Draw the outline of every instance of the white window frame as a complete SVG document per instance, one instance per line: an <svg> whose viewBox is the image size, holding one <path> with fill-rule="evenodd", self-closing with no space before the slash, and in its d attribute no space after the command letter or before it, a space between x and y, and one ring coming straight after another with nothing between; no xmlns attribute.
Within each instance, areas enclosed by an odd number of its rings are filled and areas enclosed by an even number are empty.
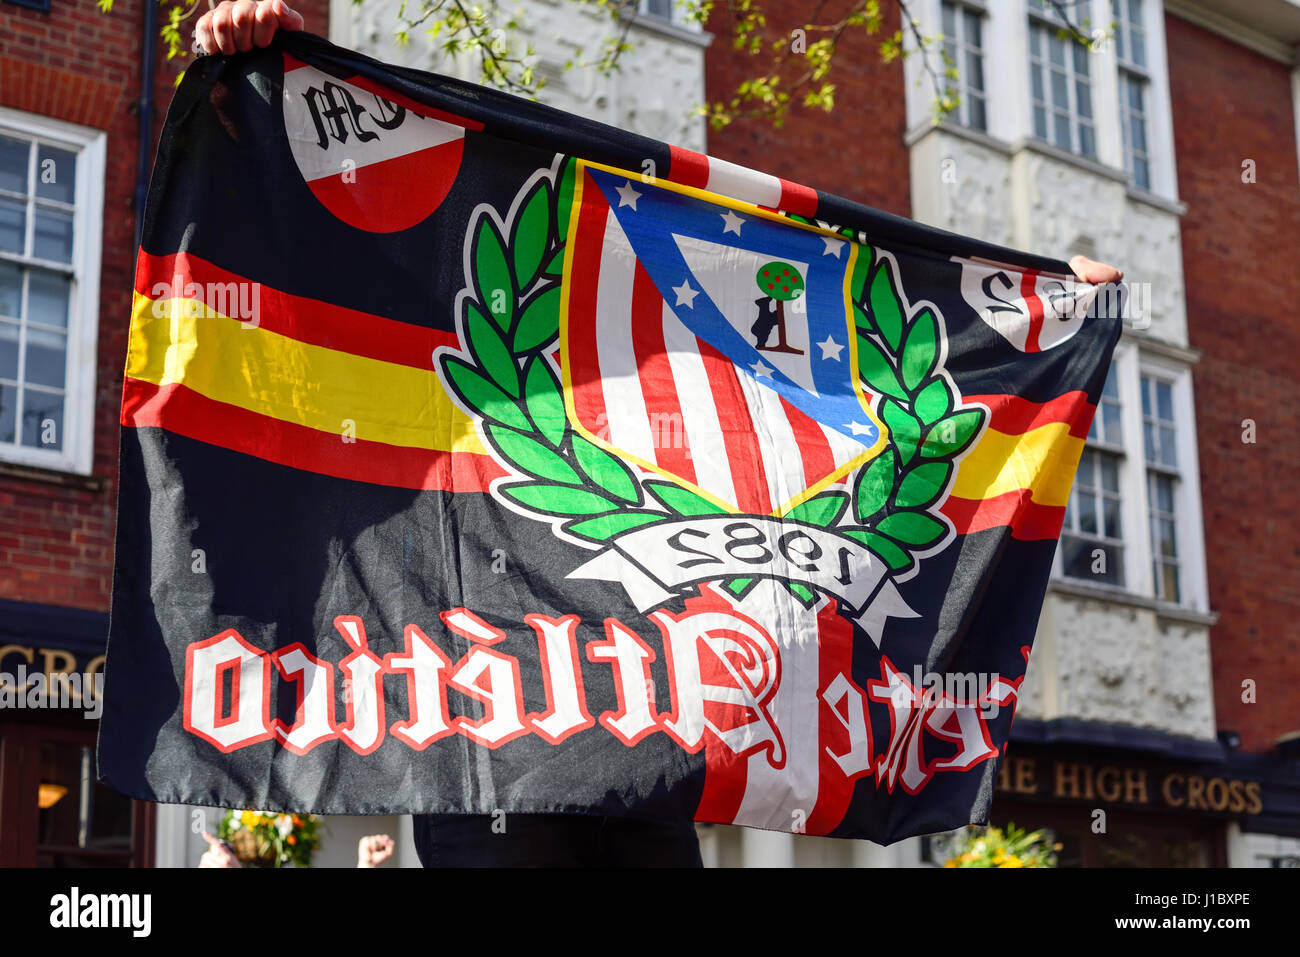
<svg viewBox="0 0 1300 957"><path fill-rule="evenodd" d="M20 138L35 139L52 146L77 153L77 178L74 194L75 207L67 337L67 356L62 449L52 450L0 443L0 462L86 475L92 472L104 193L107 135L104 131L6 107L0 107L0 131ZM0 252L5 261L23 264L38 264L42 261ZM20 438L22 423L16 423Z"/></svg>
<svg viewBox="0 0 1300 957"><path fill-rule="evenodd" d="M1120 516L1123 547L1123 585L1117 585L1064 574L1062 548L1056 548L1052 579L1065 585L1083 585L1122 595L1131 595L1172 607L1205 613L1208 607L1203 531L1191 369L1183 362L1140 349L1135 343L1123 340L1116 350L1114 361L1120 405L1123 454L1119 462ZM1172 384L1179 477L1175 487L1176 535L1180 573L1180 600L1176 603L1156 600L1148 492L1148 470L1145 454L1141 400L1141 380L1146 375Z"/></svg>
<svg viewBox="0 0 1300 957"><path fill-rule="evenodd" d="M1049 4L1044 0L1045 13L1031 7L1027 1L1024 5L1026 20L1026 46L1024 63L1029 67L1028 72L1032 77L1034 70L1033 34L1037 28L1042 31L1045 46L1038 61L1042 66L1043 96L1042 102L1047 118L1046 136L1039 136L1033 121L1035 103L1032 82L1026 79L1029 110L1029 135L1053 146L1089 160L1098 161L1102 154L1099 136L1098 95L1096 77L1097 70L1091 50L1083 53L1087 70L1088 106L1089 114L1086 120L1080 112L1077 88L1080 76L1075 67L1078 45L1073 39L1065 39L1067 83L1066 87L1070 133L1070 147L1064 147L1054 139L1056 106L1051 89L1050 43L1062 25ZM1092 154L1083 151L1080 127L1085 124L1090 128L1092 136Z"/></svg>
<svg viewBox="0 0 1300 957"><path fill-rule="evenodd" d="M987 132L989 128L989 85L987 49L989 26L987 11L983 4L974 0L939 0L939 23L944 47L950 39L956 52L952 66L943 63L944 69L954 68L958 74L956 79L943 77L945 91L955 91L959 98L959 104L954 114L955 118L962 126L982 132ZM982 86L978 93L978 98L983 106L984 122L982 126L975 126L971 120L971 102L975 97L972 91L966 69L966 54L973 51L977 53L980 59ZM974 46L966 34L966 17L968 13L977 17L980 23L980 45ZM952 7L955 13L954 21L955 35L950 38L943 33L943 9L945 5Z"/></svg>

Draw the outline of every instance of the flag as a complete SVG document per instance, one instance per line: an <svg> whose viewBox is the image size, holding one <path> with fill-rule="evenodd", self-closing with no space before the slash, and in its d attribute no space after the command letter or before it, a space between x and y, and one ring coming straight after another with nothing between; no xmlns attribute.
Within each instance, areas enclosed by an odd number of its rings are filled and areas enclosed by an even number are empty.
<svg viewBox="0 0 1300 957"><path fill-rule="evenodd" d="M153 801L322 813L582 813L720 822L886 842L984 820L1018 698L1074 474L1121 327L1112 290L1074 282L1066 264L945 233L811 188L447 78L381 64L306 34L283 33L265 50L195 61L176 94L162 134L138 256L121 414L120 505L99 776L122 793Z"/></svg>

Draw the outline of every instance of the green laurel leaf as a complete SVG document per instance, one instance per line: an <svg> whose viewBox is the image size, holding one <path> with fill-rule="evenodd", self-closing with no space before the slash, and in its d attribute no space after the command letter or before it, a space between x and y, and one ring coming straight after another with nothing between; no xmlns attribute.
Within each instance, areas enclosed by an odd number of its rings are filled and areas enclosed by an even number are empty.
<svg viewBox="0 0 1300 957"><path fill-rule="evenodd" d="M639 484L633 475L619 459L594 444L575 431L572 436L572 447L579 466L593 482L608 493L627 502L640 503Z"/></svg>
<svg viewBox="0 0 1300 957"><path fill-rule="evenodd" d="M481 374L472 366L457 357L447 357L444 361L444 369L451 383L466 405L476 410L486 419L491 419L522 431L531 431L528 419L520 409L516 401L493 382Z"/></svg>
<svg viewBox="0 0 1300 957"><path fill-rule="evenodd" d="M881 417L890 432L890 439L898 452L900 463L905 466L916 452L921 430L920 423L895 400L886 398L881 403Z"/></svg>
<svg viewBox="0 0 1300 957"><path fill-rule="evenodd" d="M550 448L523 433L494 424L488 424L487 429L488 435L506 457L524 471L537 477L556 482L582 485L582 480L566 460Z"/></svg>
<svg viewBox="0 0 1300 957"><path fill-rule="evenodd" d="M546 360L538 354L528 361L525 370L525 400L528 416L539 431L553 447L559 447L563 440L568 423L559 383Z"/></svg>
<svg viewBox="0 0 1300 957"><path fill-rule="evenodd" d="M660 512L625 510L571 522L562 527L564 531L598 541L603 541L627 531L663 520L668 516Z"/></svg>
<svg viewBox="0 0 1300 957"><path fill-rule="evenodd" d="M467 300L465 327L469 347L484 372L504 391L515 397L519 397L519 374L514 355L507 346L497 325L486 318L476 302Z"/></svg>
<svg viewBox="0 0 1300 957"><path fill-rule="evenodd" d="M524 307L514 333L514 349L516 353L526 353L535 351L554 339L558 334L561 287L554 285L530 299Z"/></svg>
<svg viewBox="0 0 1300 957"><path fill-rule="evenodd" d="M936 361L938 330L933 312L927 308L922 311L911 324L902 348L901 367L903 382L909 392L915 391L921 382L928 376Z"/></svg>
<svg viewBox="0 0 1300 957"><path fill-rule="evenodd" d="M823 527L828 527L834 524L843 513L848 504L849 496L843 492L834 491L820 494L801 503L790 510L783 518L806 522Z"/></svg>
<svg viewBox="0 0 1300 957"><path fill-rule="evenodd" d="M874 325L891 351L897 351L900 343L904 321L900 299L895 289L894 280L887 261L882 261L876 270L871 282L869 295L870 315Z"/></svg>
<svg viewBox="0 0 1300 957"><path fill-rule="evenodd" d="M916 511L903 511L887 515L877 523L875 530L897 541L916 547L925 547L940 539L948 530L943 523L922 512Z"/></svg>
<svg viewBox="0 0 1300 957"><path fill-rule="evenodd" d="M557 236L559 243L564 244L567 240L571 210L574 196L577 163L575 158L570 158L565 161L560 177L559 186L556 192L556 204L555 219L557 227Z"/></svg>
<svg viewBox="0 0 1300 957"><path fill-rule="evenodd" d="M949 413L952 406L952 395L946 382L941 377L935 377L921 389L914 403L914 410L919 419L926 424L931 424Z"/></svg>
<svg viewBox="0 0 1300 957"><path fill-rule="evenodd" d="M906 398L907 393L900 382L888 357L873 341L859 333L857 339L859 372L862 378L872 390L878 394L890 396L901 400Z"/></svg>
<svg viewBox="0 0 1300 957"><path fill-rule="evenodd" d="M906 508L917 508L927 506L938 498L945 486L952 472L951 463L944 461L933 461L917 466L906 473L899 484L895 497L896 504Z"/></svg>
<svg viewBox="0 0 1300 957"><path fill-rule="evenodd" d="M924 458L952 458L966 448L978 432L983 422L984 412L980 409L967 409L946 417L930 427L920 452Z"/></svg>
<svg viewBox="0 0 1300 957"><path fill-rule="evenodd" d="M539 482L535 483L519 483L498 486L501 492L530 509L542 513L562 516L573 515L597 515L617 510L617 503L603 496L585 489Z"/></svg>
<svg viewBox="0 0 1300 957"><path fill-rule="evenodd" d="M474 273L479 301L498 326L504 331L509 329L513 314L515 290L510 268L500 234L490 216L484 214L480 219L474 245Z"/></svg>
<svg viewBox="0 0 1300 957"><path fill-rule="evenodd" d="M847 536L861 543L882 559L893 572L900 572L910 568L914 561L910 555L895 543L871 531L852 529L845 532Z"/></svg>
<svg viewBox="0 0 1300 957"><path fill-rule="evenodd" d="M724 587L731 593L737 597L741 597L748 588L754 583L755 579L751 578L741 578L739 579L733 579L727 582Z"/></svg>
<svg viewBox="0 0 1300 957"><path fill-rule="evenodd" d="M535 278L547 248L549 237L549 196L545 181L541 181L535 185L514 224L510 242L513 259L515 280L521 290L526 290Z"/></svg>
<svg viewBox="0 0 1300 957"><path fill-rule="evenodd" d="M644 482L645 489L667 508L681 515L692 516L715 514L726 514L726 510L694 492L674 483L656 480Z"/></svg>
<svg viewBox="0 0 1300 957"><path fill-rule="evenodd" d="M868 245L858 245L857 253L850 281L850 290L851 298L854 303L862 302L863 292L874 261L874 250Z"/></svg>
<svg viewBox="0 0 1300 957"><path fill-rule="evenodd" d="M860 471L855 492L855 512L858 522L864 523L884 508L893 492L897 457L893 448L888 448L864 469Z"/></svg>
<svg viewBox="0 0 1300 957"><path fill-rule="evenodd" d="M561 246L550 258L547 262L543 270L546 275L557 277L561 277L563 273L563 268L565 256L565 247Z"/></svg>
<svg viewBox="0 0 1300 957"><path fill-rule="evenodd" d="M806 586L800 583L787 583L787 589L806 605L812 604L816 593Z"/></svg>

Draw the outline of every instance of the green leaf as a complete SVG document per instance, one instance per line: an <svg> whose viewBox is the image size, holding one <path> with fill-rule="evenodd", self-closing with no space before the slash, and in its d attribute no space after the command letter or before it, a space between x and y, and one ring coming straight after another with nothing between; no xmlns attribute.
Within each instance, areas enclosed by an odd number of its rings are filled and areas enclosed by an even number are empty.
<svg viewBox="0 0 1300 957"><path fill-rule="evenodd" d="M887 449L860 472L855 493L855 513L859 522L865 522L885 506L894 487L894 481L897 458L893 449Z"/></svg>
<svg viewBox="0 0 1300 957"><path fill-rule="evenodd" d="M947 531L947 527L941 522L922 512L916 511L903 511L888 515L879 521L875 527L878 532L903 543L918 547L927 546L942 538Z"/></svg>
<svg viewBox="0 0 1300 957"><path fill-rule="evenodd" d="M898 399L905 399L908 395L899 380L888 357L872 340L859 334L857 340L857 352L859 372L870 389L878 394L891 396Z"/></svg>
<svg viewBox="0 0 1300 957"><path fill-rule="evenodd" d="M859 244L850 283L851 300L855 303L862 302L867 279L874 261L874 252L871 246Z"/></svg>
<svg viewBox="0 0 1300 957"><path fill-rule="evenodd" d="M898 451L901 465L906 465L916 452L921 430L920 423L900 405L892 399L884 399L881 404L881 417L890 432L890 439Z"/></svg>
<svg viewBox="0 0 1300 957"><path fill-rule="evenodd" d="M561 246L548 260L543 270L545 274L558 277L562 276L565 256L565 247Z"/></svg>
<svg viewBox="0 0 1300 957"><path fill-rule="evenodd" d="M735 596L740 597L753 583L755 579L749 578L741 578L739 579L733 579L727 582L724 587Z"/></svg>
<svg viewBox="0 0 1300 957"><path fill-rule="evenodd" d="M869 300L871 317L875 327L891 350L897 352L901 338L903 325L902 309L888 262L883 260L876 270L871 282Z"/></svg>
<svg viewBox="0 0 1300 957"><path fill-rule="evenodd" d="M951 409L952 395L946 382L941 377L935 377L921 389L914 404L914 411L923 423L930 424L948 414Z"/></svg>
<svg viewBox="0 0 1300 957"><path fill-rule="evenodd" d="M504 247L499 233L490 216L483 214L480 219L474 245L474 276L479 302L503 331L508 330L511 322L514 306L515 289Z"/></svg>
<svg viewBox="0 0 1300 957"><path fill-rule="evenodd" d="M616 503L596 493L583 489L543 483L519 483L499 486L501 492L534 511L560 515L595 515L613 511L617 508Z"/></svg>
<svg viewBox="0 0 1300 957"><path fill-rule="evenodd" d="M903 383L910 392L915 390L921 382L927 377L934 366L937 353L937 324L933 312L927 308L922 311L912 323L909 329L902 349L901 364Z"/></svg>
<svg viewBox="0 0 1300 957"><path fill-rule="evenodd" d="M625 510L611 513L566 524L563 529L568 532L598 541L603 541L630 530L664 520L666 516L659 512Z"/></svg>
<svg viewBox="0 0 1300 957"><path fill-rule="evenodd" d="M578 465L597 485L607 492L627 502L640 504L639 484L633 475L619 459L575 432L572 437L572 445Z"/></svg>
<svg viewBox="0 0 1300 957"><path fill-rule="evenodd" d="M575 189L576 167L577 163L575 158L570 157L563 166L556 195L556 210L557 238L562 245L567 241L571 210Z"/></svg>
<svg viewBox="0 0 1300 957"><path fill-rule="evenodd" d="M919 465L908 472L899 484L895 499L900 506L907 508L927 506L939 497L952 472L952 465L944 460Z"/></svg>
<svg viewBox="0 0 1300 957"><path fill-rule="evenodd" d="M843 492L835 491L823 493L807 500L794 507L783 517L788 519L802 521L823 527L827 527L835 523L843 513L848 503L849 495Z"/></svg>
<svg viewBox="0 0 1300 957"><path fill-rule="evenodd" d="M845 534L861 543L882 559L889 566L892 571L897 572L905 570L911 566L913 562L912 557L895 543L879 535L869 531L855 530L847 530Z"/></svg>
<svg viewBox="0 0 1300 957"><path fill-rule="evenodd" d="M528 415L537 429L553 447L558 447L563 440L568 424L560 387L547 361L539 355L528 361L525 371L525 402Z"/></svg>
<svg viewBox="0 0 1300 957"><path fill-rule="evenodd" d="M983 423L984 413L982 409L967 409L946 417L935 423L928 431L921 452L922 456L928 458L951 458L965 449L975 437Z"/></svg>
<svg viewBox="0 0 1300 957"><path fill-rule="evenodd" d="M467 363L457 357L447 357L444 361L444 369L448 378L466 405L478 410L484 418L492 419L524 432L532 430L528 420L513 398Z"/></svg>
<svg viewBox="0 0 1300 957"><path fill-rule="evenodd" d="M547 247L550 236L549 231L549 196L545 181L535 185L515 222L510 244L513 255L515 280L522 291L529 287L536 275Z"/></svg>
<svg viewBox="0 0 1300 957"><path fill-rule="evenodd" d="M469 348L479 365L502 390L515 397L519 396L519 372L514 356L507 347L496 324L486 318L477 303L467 300L465 325Z"/></svg>
<svg viewBox="0 0 1300 957"><path fill-rule="evenodd" d="M726 514L726 510L697 494L677 484L663 481L654 480L644 483L646 489L667 508L681 515L691 516L713 514Z"/></svg>
<svg viewBox="0 0 1300 957"><path fill-rule="evenodd" d="M566 460L550 448L527 435L495 424L488 424L487 429L489 435L504 455L520 469L535 476L553 481L581 485L583 481Z"/></svg>
<svg viewBox="0 0 1300 957"><path fill-rule="evenodd" d="M788 590L797 598L806 605L811 604L815 597L815 591L800 583L787 583Z"/></svg>
<svg viewBox="0 0 1300 957"><path fill-rule="evenodd" d="M514 349L517 355L535 351L555 338L558 333L559 313L561 298L561 286L554 285L532 298L524 308L514 334Z"/></svg>

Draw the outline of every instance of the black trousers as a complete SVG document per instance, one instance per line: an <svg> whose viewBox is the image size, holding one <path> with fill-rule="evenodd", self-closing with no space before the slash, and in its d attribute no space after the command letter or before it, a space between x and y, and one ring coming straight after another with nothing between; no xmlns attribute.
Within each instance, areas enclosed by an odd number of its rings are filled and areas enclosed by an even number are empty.
<svg viewBox="0 0 1300 957"><path fill-rule="evenodd" d="M698 841L692 821L666 823L587 815L551 814L454 815L414 815L414 841L423 867L703 867Z"/></svg>

